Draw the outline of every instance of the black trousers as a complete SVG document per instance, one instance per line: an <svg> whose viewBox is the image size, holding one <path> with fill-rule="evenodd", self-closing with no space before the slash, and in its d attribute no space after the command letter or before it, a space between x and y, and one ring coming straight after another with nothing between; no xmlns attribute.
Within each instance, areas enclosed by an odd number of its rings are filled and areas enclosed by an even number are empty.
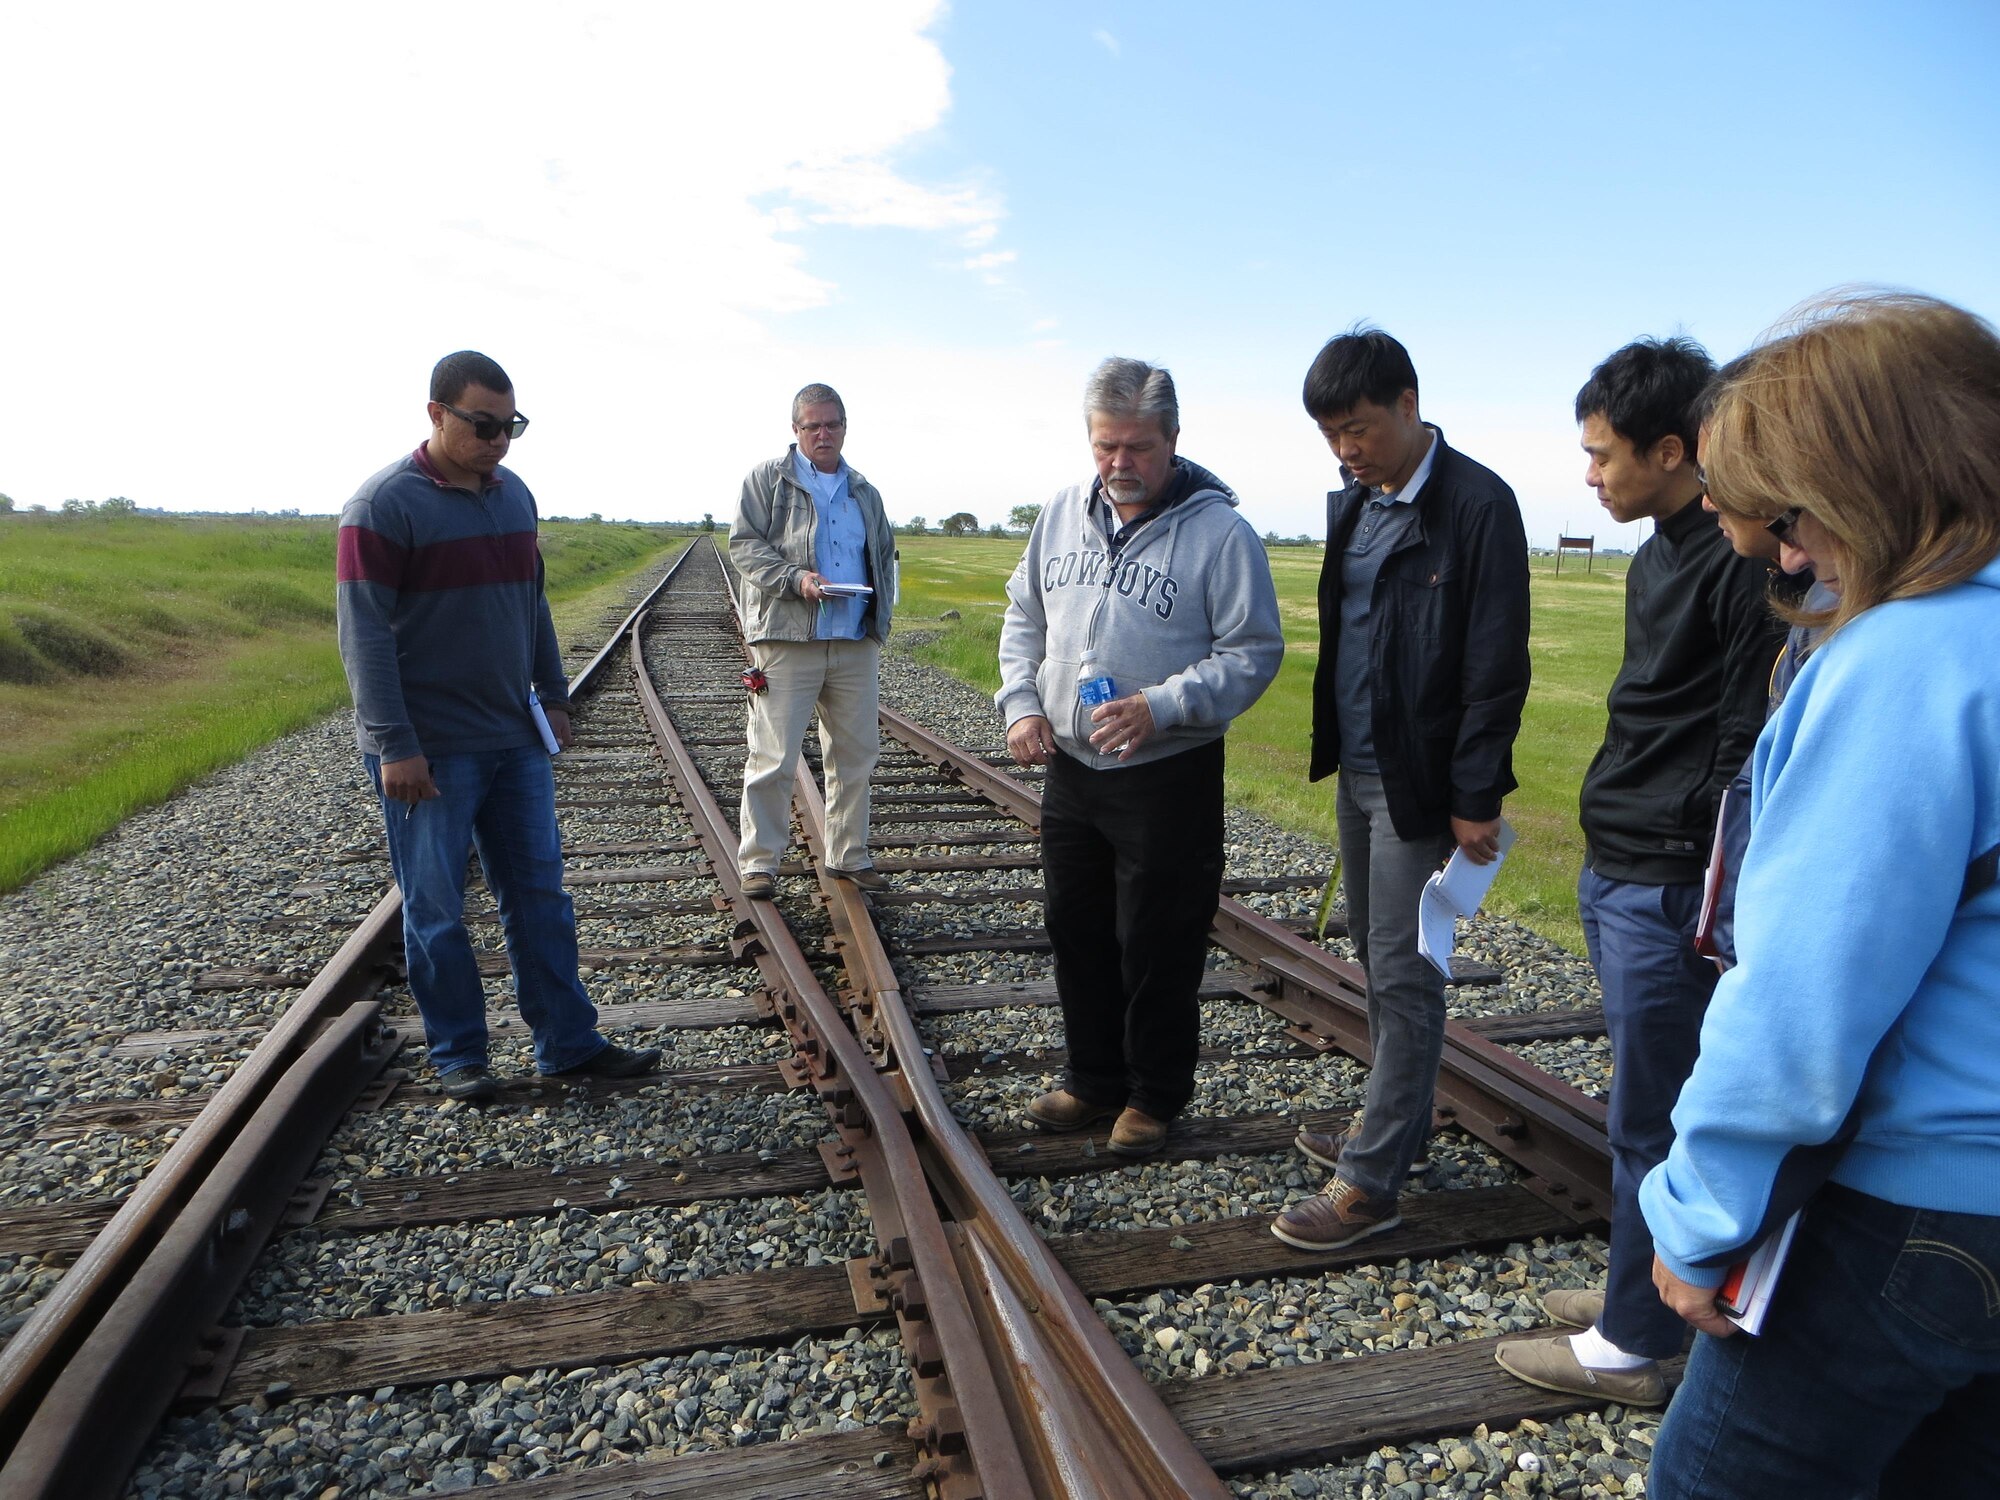
<svg viewBox="0 0 2000 1500"><path fill-rule="evenodd" d="M1223 742L1219 740L1160 760L1113 770L1093 770L1061 753L1050 763L1044 785L1041 844L1046 890L1045 914L1069 1051L1065 1086L1078 1097L1096 1104L1130 1105L1157 1119L1170 1119L1186 1106L1193 1092L1201 1022L1197 998L1223 871Z"/></svg>

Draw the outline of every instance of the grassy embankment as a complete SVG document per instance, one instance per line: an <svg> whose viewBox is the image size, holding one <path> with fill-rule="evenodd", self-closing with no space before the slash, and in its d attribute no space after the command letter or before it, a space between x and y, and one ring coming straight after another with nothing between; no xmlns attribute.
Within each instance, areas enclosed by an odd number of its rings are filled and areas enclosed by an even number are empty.
<svg viewBox="0 0 2000 1500"><path fill-rule="evenodd" d="M120 819L349 701L333 637L334 520L17 514L0 517L0 891L13 889L50 864L86 848ZM560 634L591 629L629 575L682 538L656 528L552 521L541 528L551 595Z"/></svg>
<svg viewBox="0 0 2000 1500"><path fill-rule="evenodd" d="M1493 907L1576 952L1583 948L1573 892L1583 846L1575 817L1576 790L1603 734L1605 697L1622 648L1623 572L1599 565L1587 575L1572 561L1556 576L1548 559L1535 559L1532 577L1532 650L1535 678L1515 752L1515 772L1522 785L1506 809L1521 838L1495 889ZM1292 547L1270 551L1287 641L1287 655L1275 684L1229 734L1230 799L1286 826L1335 839L1332 783L1307 784L1304 773L1309 745L1312 677L1318 650L1316 591L1322 548ZM903 625L931 636L915 654L990 692L998 687L997 644L1004 583L1023 547L1019 539L902 538ZM954 608L963 618L941 625L936 617Z"/></svg>

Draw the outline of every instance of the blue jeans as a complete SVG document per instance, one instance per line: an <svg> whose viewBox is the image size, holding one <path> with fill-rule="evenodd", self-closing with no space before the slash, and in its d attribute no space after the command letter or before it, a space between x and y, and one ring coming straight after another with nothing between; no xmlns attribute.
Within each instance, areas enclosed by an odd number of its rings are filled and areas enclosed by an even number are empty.
<svg viewBox="0 0 2000 1500"><path fill-rule="evenodd" d="M432 1061L440 1073L488 1061L484 990L462 914L468 854L474 847L499 910L520 1011L533 1033L537 1067L545 1074L580 1065L608 1045L596 1028L597 1014L579 979L573 906L562 885L562 859L549 757L539 745L509 750L431 757L429 765L440 796L413 804L382 801L392 869L403 898L403 923L409 986L424 1023ZM380 758L367 754L365 764L380 796Z"/></svg>
<svg viewBox="0 0 2000 1500"><path fill-rule="evenodd" d="M1375 1197L1396 1197L1430 1134L1446 1017L1444 976L1418 950L1418 919L1421 890L1455 845L1448 832L1407 841L1395 832L1380 776L1341 769L1335 791L1342 883L1350 938L1368 981L1367 1000L1371 1060L1367 1075L1361 1132L1341 1150L1338 1176Z"/></svg>
<svg viewBox="0 0 2000 1500"><path fill-rule="evenodd" d="M1614 1071L1607 1108L1607 1133L1613 1156L1613 1203L1605 1310L1598 1331L1625 1352L1659 1359L1681 1351L1687 1327L1659 1298L1652 1281L1653 1241L1639 1204L1638 1189L1646 1174L1666 1157L1674 1138L1670 1114L1697 1058L1701 1024L1719 973L1692 949L1702 891L1698 883L1659 885L1609 879L1585 867L1578 882L1579 911L1590 959L1598 975Z"/></svg>
<svg viewBox="0 0 2000 1500"><path fill-rule="evenodd" d="M2000 1217L1917 1210L1832 1184L1814 1198L1793 1244L1761 1336L1700 1337L1658 1437L1646 1490L1653 1500L1891 1497L1895 1500L1977 1500L2000 1496Z"/></svg>

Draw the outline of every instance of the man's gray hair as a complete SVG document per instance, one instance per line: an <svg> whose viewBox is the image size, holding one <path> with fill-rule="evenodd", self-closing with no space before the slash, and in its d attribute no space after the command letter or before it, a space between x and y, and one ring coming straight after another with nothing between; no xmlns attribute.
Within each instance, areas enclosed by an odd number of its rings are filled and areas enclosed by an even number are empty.
<svg viewBox="0 0 2000 1500"><path fill-rule="evenodd" d="M1179 429L1177 394L1169 371L1137 359L1112 357L1101 362L1087 382L1085 400L1086 423L1094 413L1119 418L1156 418L1167 438L1177 436Z"/></svg>
<svg viewBox="0 0 2000 1500"><path fill-rule="evenodd" d="M791 422L794 427L798 426L805 408L814 404L833 403L839 410L841 420L846 420L844 404L836 391L828 385L821 383L813 383L804 387L795 395L791 410Z"/></svg>

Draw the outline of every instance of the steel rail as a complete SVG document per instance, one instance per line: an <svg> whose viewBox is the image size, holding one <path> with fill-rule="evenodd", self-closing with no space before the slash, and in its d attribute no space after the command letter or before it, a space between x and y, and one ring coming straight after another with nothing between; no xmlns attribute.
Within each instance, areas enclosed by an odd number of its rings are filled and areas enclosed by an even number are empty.
<svg viewBox="0 0 2000 1500"><path fill-rule="evenodd" d="M884 1251L879 1268L883 1299L899 1320L925 1419L912 1434L924 1453L923 1476L948 1500L1029 1500L1034 1495L1002 1394L1003 1382L986 1352L952 1248L929 1195L921 1162L895 1100L772 902L749 899L741 893L733 831L667 714L647 662L642 618L633 631L633 669L641 706L732 909L739 919L737 944L757 961L777 1016L793 1037L801 1069L834 1116L846 1157L860 1175Z"/></svg>
<svg viewBox="0 0 2000 1500"><path fill-rule="evenodd" d="M0 1352L0 1457L5 1459L3 1493L20 1480L11 1454L64 1369L79 1355L110 1310L225 1158L245 1127L291 1069L308 1054L318 1034L335 1014L375 1001L400 945L400 900L393 888L219 1089ZM169 1361L175 1353L160 1349L158 1358Z"/></svg>
<svg viewBox="0 0 2000 1500"><path fill-rule="evenodd" d="M983 1151L958 1124L938 1084L862 892L827 873L824 798L801 760L793 798L836 932L836 946L852 980L859 1025L884 1044L885 1080L894 1083L917 1127L924 1167L954 1217L952 1244L965 1280L984 1293L972 1300L985 1347L998 1356L1009 1377L1002 1385L1018 1451L1032 1468L1036 1496L1061 1500L1221 1500L1229 1493L992 1172Z"/></svg>
<svg viewBox="0 0 2000 1500"><path fill-rule="evenodd" d="M821 889L837 930L839 954L920 1130L930 1174L964 1235L962 1255L970 1278L984 1290L982 1325L992 1346L1005 1351L1016 1374L1009 1400L1033 1463L1039 1496L1211 1500L1230 1494L993 1173L984 1153L957 1122L934 1074L864 895L854 884L826 874L823 800L802 766L794 804L817 859Z"/></svg>
<svg viewBox="0 0 2000 1500"><path fill-rule="evenodd" d="M1612 1200L1604 1105L1503 1048L1448 1019L1438 1089L1442 1114L1530 1172L1527 1187L1581 1223L1607 1218ZM1295 1023L1294 1036L1322 1049L1334 1045L1365 1063L1370 1057L1364 972L1226 896L1219 903L1213 929L1213 939L1253 967L1256 976L1244 993ZM892 736L959 784L983 794L1039 832L1041 807L1040 794L886 707L880 717Z"/></svg>
<svg viewBox="0 0 2000 1500"><path fill-rule="evenodd" d="M275 1023L118 1209L0 1353L0 1494L60 1494L67 1500L93 1492L80 1489L38 1490L25 1453L17 1463L16 1452L52 1391L73 1373L72 1390L90 1382L83 1360L138 1358L158 1380L162 1371L187 1369L197 1358L185 1330L131 1317L125 1289L143 1284L186 1286L179 1273L154 1263L154 1257L196 1254L219 1276L221 1263L176 1233L177 1225L207 1191L242 1197L249 1187L218 1179L226 1164L241 1164L233 1149L267 1102L282 1095L323 1100L326 1095L287 1088L287 1078L310 1059L324 1030L364 1004L380 1016L376 998L396 966L401 951L401 897L393 884L324 968ZM695 549L691 542L620 628L621 633L666 588ZM317 1149L340 1116L295 1120L293 1130ZM573 679L571 697L592 691L608 657L609 644ZM136 1343L122 1350L97 1335L121 1305L120 1324ZM124 1426L122 1410L80 1424L84 1431L112 1431ZM394 1049L371 1064L379 1073ZM136 1429L142 1441L151 1424Z"/></svg>
<svg viewBox="0 0 2000 1500"><path fill-rule="evenodd" d="M327 1136L364 1086L384 1067L400 1045L397 1032L382 1025L377 1002L355 1003L323 1030L262 1101L145 1261L125 1285L45 1394L0 1472L0 1493L12 1500L70 1500L115 1495L179 1389L177 1381L162 1379L161 1352L190 1349L221 1314L289 1205Z"/></svg>

